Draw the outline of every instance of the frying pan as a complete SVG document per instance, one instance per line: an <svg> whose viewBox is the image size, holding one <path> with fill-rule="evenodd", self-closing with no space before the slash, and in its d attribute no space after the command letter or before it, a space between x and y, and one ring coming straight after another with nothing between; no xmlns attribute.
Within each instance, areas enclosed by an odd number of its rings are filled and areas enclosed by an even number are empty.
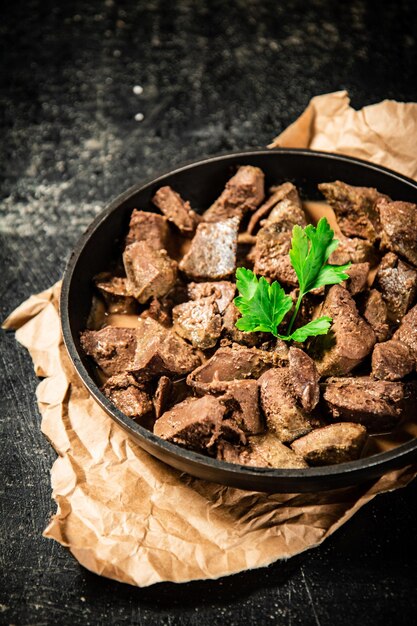
<svg viewBox="0 0 417 626"><path fill-rule="evenodd" d="M94 378L94 364L81 350L79 336L86 326L92 300L94 275L108 268L110 260L118 255L128 227L131 212L135 208L152 211L151 198L160 186L169 185L189 201L196 212L202 212L219 196L227 181L241 164L261 167L265 175L266 188L290 180L299 188L302 198L311 200L320 199L317 184L326 181L341 180L351 185L375 187L394 199L417 203L417 183L389 169L361 160L335 154L296 149L276 149L272 150L254 150L211 157L179 167L150 181L135 185L117 197L90 225L80 239L70 257L65 270L61 292L60 311L64 341L71 360L84 385L109 416L135 439L142 448L155 457L177 469L199 478L248 490L272 492L315 492L352 485L373 479L392 469L406 466L417 459L417 437L390 450L343 464L304 469L281 469L255 468L219 461L185 449L161 439L123 414L101 392Z"/></svg>

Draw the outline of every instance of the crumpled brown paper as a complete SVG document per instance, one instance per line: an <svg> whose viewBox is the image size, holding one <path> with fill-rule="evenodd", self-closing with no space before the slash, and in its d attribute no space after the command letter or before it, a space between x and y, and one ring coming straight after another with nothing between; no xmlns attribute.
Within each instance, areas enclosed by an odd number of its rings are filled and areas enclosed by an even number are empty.
<svg viewBox="0 0 417 626"><path fill-rule="evenodd" d="M319 544L377 494L405 486L417 475L417 466L411 466L390 473L371 483L320 494L266 494L239 490L205 482L180 473L147 454L94 402L78 378L63 346L58 312L59 282L51 288L27 300L6 320L4 327L17 329L16 338L30 351L37 375L45 378L36 389L39 406L42 415L42 430L59 455L51 471L53 492L58 508L44 534L67 546L80 563L93 572L124 582L144 586L163 581L181 582L198 579L214 578L265 565L294 555ZM386 102L374 106L372 114L349 110L346 92L315 97L302 116L275 141L273 145L302 146L349 153L383 163L411 176L417 176L417 159L410 150L409 136L399 133L394 151L385 152L395 127L416 129L417 105ZM363 147L358 146L360 133Z"/></svg>
<svg viewBox="0 0 417 626"><path fill-rule="evenodd" d="M416 140L417 134L417 103L403 103L390 100L367 106L357 111L350 106L350 100L346 90L313 97L305 110L298 119L279 135L268 147L287 147L306 148L328 152L334 152L368 160L392 169L417 180Z"/></svg>

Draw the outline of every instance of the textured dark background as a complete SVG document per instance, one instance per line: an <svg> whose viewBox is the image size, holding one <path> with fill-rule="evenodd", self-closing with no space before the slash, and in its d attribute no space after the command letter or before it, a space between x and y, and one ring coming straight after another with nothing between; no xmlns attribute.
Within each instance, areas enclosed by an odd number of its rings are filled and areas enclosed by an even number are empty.
<svg viewBox="0 0 417 626"><path fill-rule="evenodd" d="M263 146L302 111L312 95L347 88L355 108L387 98L416 101L416 13L414 0L387 2L301 0L181 1L91 1L11 0L3 10L0 28L2 53L1 99L2 119L0 245L2 318L30 294L44 289L61 276L68 253L83 229L108 201L131 184L180 162L223 151ZM104 580L81 568L64 548L40 535L55 507L50 499L49 470L55 455L40 432L35 397L36 381L28 354L16 343L12 334L1 334L1 362L1 541L0 622L7 624L140 624L145 625L332 624L412 624L416 614L416 481L404 490L378 497L321 547L282 564L217 581L174 586L168 583L142 590ZM135 85L143 86L142 96L132 92ZM134 120L142 112L144 121Z"/></svg>

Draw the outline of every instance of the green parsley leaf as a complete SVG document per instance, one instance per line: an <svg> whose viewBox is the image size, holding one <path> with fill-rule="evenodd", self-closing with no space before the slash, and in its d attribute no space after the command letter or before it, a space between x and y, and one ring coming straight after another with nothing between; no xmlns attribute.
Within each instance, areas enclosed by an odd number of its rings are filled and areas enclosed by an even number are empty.
<svg viewBox="0 0 417 626"><path fill-rule="evenodd" d="M296 273L299 282L300 294L304 294L321 286L339 283L349 277L345 270L350 267L350 263L341 266L331 265L326 263L332 252L337 248L339 241L334 238L334 232L330 227L327 219L323 217L319 221L316 228L311 224L303 229L297 225L293 228L291 249L289 253L291 263Z"/></svg>
<svg viewBox="0 0 417 626"><path fill-rule="evenodd" d="M328 316L323 316L316 319L297 329L289 335L284 336L282 335L278 335L279 338L285 340L293 340L301 343L305 341L308 337L320 335L327 334L331 324L332 318Z"/></svg>
<svg viewBox="0 0 417 626"><path fill-rule="evenodd" d="M264 277L258 278L252 271L244 268L238 268L236 272L236 284L240 295L234 299L234 303L243 316L236 321L236 326L239 330L247 332L269 332L278 337L277 329L282 320L292 307L292 296L286 295L280 284L276 281L270 285Z"/></svg>

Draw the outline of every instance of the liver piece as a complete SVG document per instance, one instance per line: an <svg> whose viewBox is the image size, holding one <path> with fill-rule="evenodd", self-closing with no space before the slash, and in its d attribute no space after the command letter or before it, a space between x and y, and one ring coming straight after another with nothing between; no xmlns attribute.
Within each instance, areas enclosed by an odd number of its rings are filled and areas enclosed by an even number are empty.
<svg viewBox="0 0 417 626"><path fill-rule="evenodd" d="M398 258L394 253L390 252L383 257L377 272L375 284L379 288L387 306L388 319L394 324L398 324L407 311L414 302L417 291L417 271L412 267Z"/></svg>
<svg viewBox="0 0 417 626"><path fill-rule="evenodd" d="M235 344L231 347L219 348L211 358L205 363L193 371L187 378L187 383L201 392L208 390L213 389L213 385L219 382L252 379L256 379L268 369L272 367L276 361L276 355L272 352L267 352L254 348L248 348Z"/></svg>
<svg viewBox="0 0 417 626"><path fill-rule="evenodd" d="M339 226L343 234L349 237L359 237L373 242L378 238L380 230L379 214L376 208L377 201L387 197L380 193L374 188L352 186L340 181L330 182L317 185L324 195L326 199L335 212Z"/></svg>
<svg viewBox="0 0 417 626"><path fill-rule="evenodd" d="M402 256L409 262L417 267L417 205L412 203L400 201L390 201L387 199L381 199L377 204L377 208L379 212L382 231L381 244L386 248Z"/></svg>
<svg viewBox="0 0 417 626"><path fill-rule="evenodd" d="M259 168L251 166L241 166L233 177L228 181L224 190L220 196L203 215L204 222L215 222L233 217L237 217L239 223L244 214L248 211L254 211L264 199L264 174Z"/></svg>
<svg viewBox="0 0 417 626"><path fill-rule="evenodd" d="M299 437L306 434L312 429L312 425L305 411L298 405L291 382L291 376L288 368L271 368L260 377L258 381L260 388L260 393L261 405L266 417L267 426L268 430L272 433L282 442L290 442Z"/></svg>
<svg viewBox="0 0 417 626"><path fill-rule="evenodd" d="M219 280L227 277L234 273L236 266L237 236L239 221L237 217L213 223L203 223L198 226L195 236L192 240L190 248L181 261L179 266L189 277L193 278Z"/></svg>
<svg viewBox="0 0 417 626"><path fill-rule="evenodd" d="M169 228L167 218L156 213L141 211L134 209L131 216L128 234L126 238L126 246L135 242L144 241L153 249L158 250L167 248L169 237Z"/></svg>
<svg viewBox="0 0 417 626"><path fill-rule="evenodd" d="M337 375L341 376L348 373L356 367L371 351L376 341L376 337L372 328L359 314L353 299L346 289L339 285L335 285L330 288L321 311L319 315L329 315L333 319L331 328L327 335L318 336L313 342L309 352L316 362L319 373L323 376Z"/></svg>
<svg viewBox="0 0 417 626"><path fill-rule="evenodd" d="M388 322L388 313L387 306L380 292L376 289L371 289L366 299L363 312L363 318L372 326L378 342L386 341L390 334L390 326Z"/></svg>
<svg viewBox="0 0 417 626"><path fill-rule="evenodd" d="M371 433L381 433L390 431L407 412L410 406L407 387L400 382L377 381L367 377L349 378L330 378L323 385L323 400L332 418L336 421L345 421L359 423L365 426Z"/></svg>
<svg viewBox="0 0 417 626"><path fill-rule="evenodd" d="M133 364L137 341L137 334L135 329L108 326L98 331L89 330L82 332L80 339L81 345L85 353L93 358L106 375L113 376L127 370Z"/></svg>
<svg viewBox="0 0 417 626"><path fill-rule="evenodd" d="M415 364L411 349L403 342L394 339L383 343L376 344L372 355L372 376L378 379L392 381L400 380L405 376L413 371Z"/></svg>
<svg viewBox="0 0 417 626"><path fill-rule="evenodd" d="M290 381L295 395L301 405L307 412L311 412L318 403L320 396L319 380L320 376L315 363L304 351L296 347L290 347L288 356L289 364L289 371Z"/></svg>
<svg viewBox="0 0 417 626"><path fill-rule="evenodd" d="M215 346L222 330L222 321L215 297L211 296L177 305L172 311L173 321L173 327L176 333L185 339L189 340L194 347L202 349L207 349Z"/></svg>
<svg viewBox="0 0 417 626"><path fill-rule="evenodd" d="M169 221L173 222L183 235L192 235L194 232L201 218L197 213L193 211L189 202L182 199L180 195L167 185L158 190L152 199L152 201L161 211Z"/></svg>
<svg viewBox="0 0 417 626"><path fill-rule="evenodd" d="M127 287L129 291L140 303L144 303L152 297L162 296L168 293L175 284L177 275L177 263L170 258L165 250L160 250L153 248L146 242L142 241L133 243L126 247L123 256L123 260L127 278Z"/></svg>
<svg viewBox="0 0 417 626"><path fill-rule="evenodd" d="M417 305L415 305L403 318L399 327L393 336L393 339L401 341L407 345L410 349L414 359L417 361Z"/></svg>
<svg viewBox="0 0 417 626"><path fill-rule="evenodd" d="M111 377L106 382L102 389L105 396L114 403L116 407L129 417L134 418L140 418L150 414L153 410L153 406L151 398L145 386L138 383L132 375L125 372Z"/></svg>
<svg viewBox="0 0 417 626"><path fill-rule="evenodd" d="M265 435L250 437L248 447L242 451L239 457L239 462L245 465L257 467L266 467L280 469L301 469L309 467L301 456L296 453L281 442L277 437L270 433L266 433Z"/></svg>
<svg viewBox="0 0 417 626"><path fill-rule="evenodd" d="M359 424L346 422L344 423L337 423L316 429L292 443L291 448L311 466L322 466L342 463L355 460L359 457L365 444L367 437L367 432L365 427Z"/></svg>

